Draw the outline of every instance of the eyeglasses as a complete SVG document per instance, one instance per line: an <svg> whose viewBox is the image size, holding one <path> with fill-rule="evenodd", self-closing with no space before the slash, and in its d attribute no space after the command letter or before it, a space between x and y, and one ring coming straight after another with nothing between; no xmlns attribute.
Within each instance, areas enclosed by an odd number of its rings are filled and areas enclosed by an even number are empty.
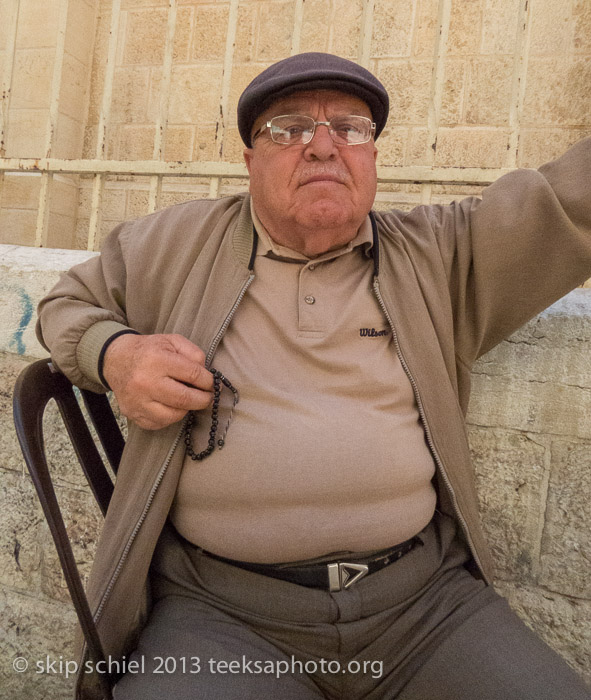
<svg viewBox="0 0 591 700"><path fill-rule="evenodd" d="M366 117L354 115L343 115L334 117L329 121L316 121L312 118L304 115L281 115L273 118L256 131L252 138L252 142L266 129L270 129L270 135L273 142L284 145L304 145L310 142L314 136L317 125L327 126L330 135L334 143L341 145L357 145L369 142L375 132L376 124Z"/></svg>

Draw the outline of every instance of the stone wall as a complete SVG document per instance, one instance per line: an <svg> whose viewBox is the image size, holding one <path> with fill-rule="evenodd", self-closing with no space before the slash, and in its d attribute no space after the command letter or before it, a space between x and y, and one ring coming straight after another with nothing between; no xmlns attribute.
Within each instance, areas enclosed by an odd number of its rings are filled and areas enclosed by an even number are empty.
<svg viewBox="0 0 591 700"><path fill-rule="evenodd" d="M591 559L591 400L591 290L575 290L478 361L473 373L473 393L468 422L484 522L495 557L497 586L523 618L591 683L591 587L588 564ZM1 406L0 463L0 700L61 700L67 696L73 680L66 678L66 661L72 660L74 615L53 545L12 429L11 394L18 373L33 359L47 355L34 339L32 309L60 272L91 254L81 252L0 246L0 400ZM75 555L84 573L89 571L101 519L53 410L45 421L48 450L55 471L58 494L75 544ZM17 656L28 659L30 670L17 675L11 664ZM47 665L47 657L54 662L54 673L37 673L36 663Z"/></svg>
<svg viewBox="0 0 591 700"><path fill-rule="evenodd" d="M163 130L162 158L169 161L242 161L242 148L236 126L235 108L240 92L257 73L273 62L299 51L330 51L367 64L385 84L393 98L390 122L379 140L379 166L471 166L479 168L537 167L591 132L591 10L588 0L353 0L239 0L234 43L225 46L234 3L229 0L178 0L167 117ZM104 83L111 26L112 0L0 0L0 73L11 61L9 34L12 20L19 7L12 84L0 100L7 126L0 157L43 157L50 150L53 157L73 159L109 158L142 161L153 158L162 86L169 0L122 0L118 19L114 75L108 120L104 121ZM92 178L59 175L52 188L48 246L85 248L90 215ZM0 242L33 245L40 176L10 174L0 181ZM107 180L101 207L101 237L119 221L147 213L149 178L113 177ZM408 207L422 200L445 201L469 190L458 186L435 186L427 193L416 185L381 185L378 204ZM161 205L209 194L209 181L177 178L165 180ZM62 47L61 84L52 141L47 129L51 114L51 88L58 54L55 47ZM221 192L245 187L245 182L222 182ZM97 151L100 123L106 131L105 146ZM438 19L450 15L442 39ZM63 37L60 11L68 5ZM232 60L225 64L228 49Z"/></svg>

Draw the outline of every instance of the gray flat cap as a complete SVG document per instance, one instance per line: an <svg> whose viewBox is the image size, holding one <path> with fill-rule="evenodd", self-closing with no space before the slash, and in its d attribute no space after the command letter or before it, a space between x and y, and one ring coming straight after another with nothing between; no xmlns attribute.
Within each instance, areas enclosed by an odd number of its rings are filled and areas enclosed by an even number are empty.
<svg viewBox="0 0 591 700"><path fill-rule="evenodd" d="M247 147L252 147L251 134L253 125L257 117L277 99L298 91L319 89L336 90L351 94L363 100L369 107L376 126L375 139L379 136L386 123L389 109L389 97L382 83L370 72L352 61L331 54L312 52L295 55L274 64L253 79L241 95L238 105L238 128L243 141Z"/></svg>

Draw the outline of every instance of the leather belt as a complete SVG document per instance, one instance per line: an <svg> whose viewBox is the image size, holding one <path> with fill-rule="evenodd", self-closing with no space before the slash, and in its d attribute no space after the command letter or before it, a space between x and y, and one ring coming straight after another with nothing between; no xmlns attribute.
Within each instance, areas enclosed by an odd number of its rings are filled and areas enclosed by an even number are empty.
<svg viewBox="0 0 591 700"><path fill-rule="evenodd" d="M203 549L203 554L236 567L256 573L313 588L327 589L332 592L343 590L349 588L363 578L395 562L414 549L418 545L424 543L418 535L391 548L379 551L368 557L357 559L353 554L351 560L339 559L307 564L265 564L235 560L216 555Z"/></svg>

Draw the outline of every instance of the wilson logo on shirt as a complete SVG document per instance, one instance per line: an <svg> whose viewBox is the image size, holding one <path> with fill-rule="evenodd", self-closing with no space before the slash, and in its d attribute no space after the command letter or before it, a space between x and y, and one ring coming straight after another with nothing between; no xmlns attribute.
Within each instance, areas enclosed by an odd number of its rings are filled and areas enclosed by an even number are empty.
<svg viewBox="0 0 591 700"><path fill-rule="evenodd" d="M377 330L374 328L360 328L359 333L361 337L372 337L372 338L388 336L392 332L389 330Z"/></svg>

